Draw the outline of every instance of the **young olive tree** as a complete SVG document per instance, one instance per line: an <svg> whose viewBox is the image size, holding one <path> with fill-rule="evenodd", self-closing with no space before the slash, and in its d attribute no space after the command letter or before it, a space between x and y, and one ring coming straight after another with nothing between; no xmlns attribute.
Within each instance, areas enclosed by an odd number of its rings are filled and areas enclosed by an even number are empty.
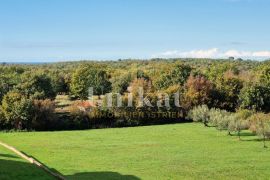
<svg viewBox="0 0 270 180"><path fill-rule="evenodd" d="M228 131L231 132L236 132L238 136L239 140L241 140L241 131L249 129L249 123L248 119L252 114L252 112L247 110L242 110L236 113L232 116L230 121L228 125Z"/></svg>
<svg viewBox="0 0 270 180"><path fill-rule="evenodd" d="M268 114L261 113L257 113L250 118L251 122L255 128L256 135L263 138L263 143L265 149L266 147L266 139L269 139L270 137L270 115Z"/></svg>
<svg viewBox="0 0 270 180"><path fill-rule="evenodd" d="M234 114L226 111L227 110L222 110L214 108L212 108L209 113L210 118L210 122L214 127L215 125L216 129L221 131L224 130L228 130L229 122L234 118ZM228 131L228 135L230 135L230 131Z"/></svg>
<svg viewBox="0 0 270 180"><path fill-rule="evenodd" d="M208 127L208 125L210 118L209 114L209 110L208 106L204 105L200 106L198 106L189 111L188 116L191 119L195 122L201 122L206 126L204 127Z"/></svg>
<svg viewBox="0 0 270 180"><path fill-rule="evenodd" d="M231 113L229 113L225 115L218 121L217 128L219 130L227 130L229 136L230 134L231 136L231 132L229 130L229 126L230 122L234 120L235 118L235 114Z"/></svg>

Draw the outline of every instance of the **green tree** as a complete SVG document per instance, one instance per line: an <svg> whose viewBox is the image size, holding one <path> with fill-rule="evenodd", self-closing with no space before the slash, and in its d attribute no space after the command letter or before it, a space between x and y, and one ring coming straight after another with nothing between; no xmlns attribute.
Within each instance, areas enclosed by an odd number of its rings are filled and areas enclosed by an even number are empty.
<svg viewBox="0 0 270 180"><path fill-rule="evenodd" d="M190 75L192 69L190 66L181 64L180 65L176 65L171 71L163 75L155 82L155 86L159 89L166 89L171 86L174 85L184 85L184 84Z"/></svg>
<svg viewBox="0 0 270 180"><path fill-rule="evenodd" d="M143 72L145 71L139 70L137 72L137 79L142 79L142 78L146 80L149 80L149 76L145 74L147 73Z"/></svg>
<svg viewBox="0 0 270 180"><path fill-rule="evenodd" d="M11 88L10 84L9 84L7 79L3 76L1 77L0 78L0 102L4 96Z"/></svg>
<svg viewBox="0 0 270 180"><path fill-rule="evenodd" d="M5 117L2 107L0 105L0 130L4 129L5 127L6 120Z"/></svg>
<svg viewBox="0 0 270 180"><path fill-rule="evenodd" d="M241 108L259 111L269 112L270 110L270 90L268 87L258 84L249 84L243 88L240 94L240 98Z"/></svg>
<svg viewBox="0 0 270 180"><path fill-rule="evenodd" d="M71 81L71 91L72 95L78 98L83 99L87 99L88 95L89 88L92 87L94 95L101 95L111 91L111 82L110 82L107 74L106 71L99 69L99 68L88 65L87 66L83 66L79 68L73 73Z"/></svg>
<svg viewBox="0 0 270 180"><path fill-rule="evenodd" d="M262 71L260 78L260 82L265 85L268 86L270 86L270 67L268 66L266 66Z"/></svg>
<svg viewBox="0 0 270 180"><path fill-rule="evenodd" d="M51 99L55 98L56 94L53 89L51 79L49 76L42 72L32 73L34 72L26 72L28 73L24 73L21 78L21 83L17 86L18 90L29 97L31 96L37 99L44 99L48 98Z"/></svg>
<svg viewBox="0 0 270 180"><path fill-rule="evenodd" d="M127 89L129 86L132 80L132 78L131 74L127 73L129 74L124 74L119 77L116 77L112 79L112 86L113 92L119 93L122 94L126 91L127 91Z"/></svg>
<svg viewBox="0 0 270 180"><path fill-rule="evenodd" d="M52 87L54 92L57 93L68 93L69 91L69 78L70 74L66 74L58 72L54 72L54 73L50 75L51 79Z"/></svg>
<svg viewBox="0 0 270 180"><path fill-rule="evenodd" d="M2 104L2 110L7 124L12 128L19 129L19 130L24 129L29 129L31 126L31 119L33 112L33 101L25 96L17 92L13 92L11 91L6 94L3 99Z"/></svg>
<svg viewBox="0 0 270 180"><path fill-rule="evenodd" d="M0 101L2 101L3 96L9 91L13 89L16 85L20 83L20 76L24 71L24 69L20 67L14 66L8 67L10 66L4 67L6 66L0 66Z"/></svg>
<svg viewBox="0 0 270 180"><path fill-rule="evenodd" d="M239 105L239 97L241 90L243 87L243 83L240 79L233 77L229 78L221 78L215 85L214 91L211 94L213 102L212 104L216 107L230 111L235 111Z"/></svg>

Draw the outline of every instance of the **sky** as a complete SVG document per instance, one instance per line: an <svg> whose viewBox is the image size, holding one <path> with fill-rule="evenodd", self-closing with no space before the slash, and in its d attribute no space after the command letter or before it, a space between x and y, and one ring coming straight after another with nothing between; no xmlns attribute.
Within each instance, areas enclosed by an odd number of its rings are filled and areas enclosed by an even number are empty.
<svg viewBox="0 0 270 180"><path fill-rule="evenodd" d="M145 59L158 57L163 58L185 57L204 58L224 58L232 56L247 59L270 59L270 53L270 0L0 0L0 62L47 62L77 60L113 60L131 58Z"/></svg>

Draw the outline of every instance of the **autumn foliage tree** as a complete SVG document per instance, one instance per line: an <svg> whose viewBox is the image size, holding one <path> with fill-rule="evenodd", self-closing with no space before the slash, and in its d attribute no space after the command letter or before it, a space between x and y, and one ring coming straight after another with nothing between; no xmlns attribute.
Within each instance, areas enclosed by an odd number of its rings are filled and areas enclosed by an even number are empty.
<svg viewBox="0 0 270 180"><path fill-rule="evenodd" d="M187 110L192 108L193 107L205 104L209 104L211 101L211 93L213 86L211 82L204 77L202 76L195 76L191 75L188 79L184 87L184 92L182 98L182 106Z"/></svg>

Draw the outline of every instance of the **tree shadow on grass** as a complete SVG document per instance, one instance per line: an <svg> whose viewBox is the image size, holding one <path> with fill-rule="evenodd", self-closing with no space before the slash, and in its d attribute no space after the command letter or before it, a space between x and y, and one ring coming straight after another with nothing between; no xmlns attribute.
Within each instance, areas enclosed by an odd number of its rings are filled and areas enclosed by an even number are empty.
<svg viewBox="0 0 270 180"><path fill-rule="evenodd" d="M29 180L33 180L37 179L46 180L55 179L39 168L35 167L34 165L27 162L12 160L1 159L1 156L0 159L0 179L11 180L15 179L18 180L22 180L26 179Z"/></svg>
<svg viewBox="0 0 270 180"><path fill-rule="evenodd" d="M248 136L255 136L257 135L251 132L241 132L240 135L241 137ZM238 135L236 132L235 134L231 134L231 136L238 136Z"/></svg>
<svg viewBox="0 0 270 180"><path fill-rule="evenodd" d="M23 179L32 180L39 179L44 180L57 179L40 168L30 163L21 161L11 160L5 160L0 158L0 179L11 180L15 179L18 180L25 180ZM119 173L115 172L103 171L105 172L86 172L78 173L71 175L64 176L59 172L55 169L49 168L51 171L56 172L62 176L66 179L77 180L139 180L141 179L137 177L132 175L123 175Z"/></svg>
<svg viewBox="0 0 270 180"><path fill-rule="evenodd" d="M0 179L4 179L9 180L16 179L20 180L21 179L55 179L54 177L50 175L46 172L30 163L17 161L7 160L1 160L0 158ZM85 172L81 173L77 173L73 175L63 176L67 179L76 180L126 180L139 180L141 179L137 177L132 175L123 175L119 173L115 172ZM54 169L50 168L50 170L56 172L61 175L61 173Z"/></svg>
<svg viewBox="0 0 270 180"><path fill-rule="evenodd" d="M245 141L249 142L247 141L253 142L251 141L256 142L254 141L258 142L261 142L265 140L262 138L258 138L260 137L256 136L256 134L252 132L242 132L240 133L241 141ZM248 139L244 139L241 137L255 137L251 139L252 138ZM238 136L238 135L236 132L235 134L231 134L230 136ZM265 141L270 141L270 139L266 139Z"/></svg>
<svg viewBox="0 0 270 180"><path fill-rule="evenodd" d="M38 162L43 166L52 172L57 174L61 176L62 177L64 177L64 175L60 173L60 172L53 168L51 168L47 166L34 157L29 155L26 153L22 151L21 150L22 153L31 158ZM45 172L44 169L43 171Z"/></svg>
<svg viewBox="0 0 270 180"><path fill-rule="evenodd" d="M242 141L252 141L255 142L253 141L259 142L263 142L264 141L263 138L256 138L252 139L242 139ZM266 141L270 141L270 139L266 139L265 141L268 142Z"/></svg>
<svg viewBox="0 0 270 180"><path fill-rule="evenodd" d="M9 158L19 158L17 156L6 154L1 154L0 152L0 157Z"/></svg>
<svg viewBox="0 0 270 180"><path fill-rule="evenodd" d="M105 172L89 172L77 173L73 175L64 176L68 179L73 180L139 180L141 179L137 177L132 175L123 175L119 173L115 172L103 171Z"/></svg>
<svg viewBox="0 0 270 180"><path fill-rule="evenodd" d="M242 132L240 133L241 141L252 142L263 142L264 140L263 138L258 138L260 137L256 136L256 134L252 132ZM243 137L255 137L251 139L243 139ZM234 134L230 134L230 136L238 136L238 134L236 133ZM270 139L266 139L265 141L268 142L266 141L270 141Z"/></svg>

